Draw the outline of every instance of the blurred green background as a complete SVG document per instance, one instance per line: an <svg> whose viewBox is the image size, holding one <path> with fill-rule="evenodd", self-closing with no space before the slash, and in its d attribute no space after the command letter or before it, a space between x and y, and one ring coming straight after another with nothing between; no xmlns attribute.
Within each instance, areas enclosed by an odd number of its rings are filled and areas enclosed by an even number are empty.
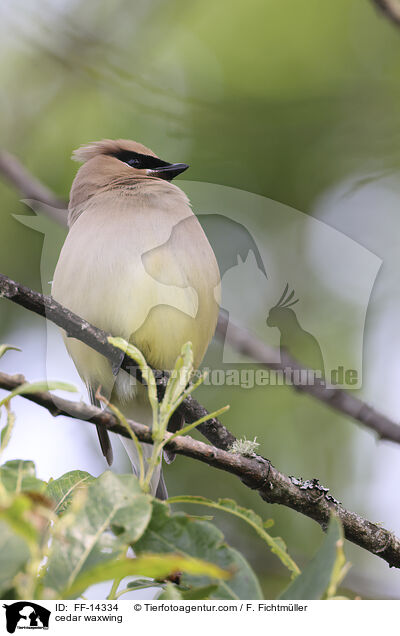
<svg viewBox="0 0 400 636"><path fill-rule="evenodd" d="M366 0L249 0L245 3L203 0L85 0L0 0L2 145L61 197L66 198L77 167L70 159L71 151L83 143L103 138L135 138L156 151L163 159L187 162L192 167L186 179L224 185L263 195L323 220L359 242L384 260L369 305L364 344L364 385L359 395L395 419L399 419L400 341L398 332L399 260L397 247L399 234L400 32ZM203 386L196 395L210 410L229 402L232 408L223 420L237 436L257 437L263 454L284 472L306 478L318 477L344 505L400 534L398 491L400 449L389 443L376 442L373 434L289 388L235 389ZM195 462L180 458L165 472L170 493L230 497L275 521L275 531L285 539L294 558L303 565L323 539L318 525L290 510L265 504L236 479ZM1 182L0 271L36 289L41 289L40 264L43 236L18 222L12 214L32 214L11 186ZM45 346L43 321L4 300L0 302L0 341L23 346L25 354L9 354L8 370L25 371L23 360L28 355L31 375L39 378L44 367L36 352ZM343 586L352 594L372 598L400 598L400 577L377 558L346 542L346 553L353 566ZM267 597L276 595L288 577L279 563L241 523L218 516L218 522L230 541L245 553L259 575ZM32 442L21 434L9 451L11 457L33 458ZM95 455L98 473L103 469L93 434L85 429L87 459ZM331 317L334 324L350 309L338 293L337 312ZM38 477L56 476L56 468L38 462ZM60 449L48 433L46 455L55 458ZM66 437L72 429L57 420L51 429ZM207 356L210 363L220 355L220 345L214 342ZM86 468L76 459L72 451L71 468ZM115 469L129 469L121 454Z"/></svg>

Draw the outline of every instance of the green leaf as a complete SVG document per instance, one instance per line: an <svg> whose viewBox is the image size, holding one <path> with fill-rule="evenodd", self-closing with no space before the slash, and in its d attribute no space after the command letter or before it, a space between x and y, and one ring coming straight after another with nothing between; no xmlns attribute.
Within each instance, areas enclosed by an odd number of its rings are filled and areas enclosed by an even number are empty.
<svg viewBox="0 0 400 636"><path fill-rule="evenodd" d="M114 579L120 579L132 575L143 575L153 579L163 580L176 572L187 572L193 575L206 575L213 578L222 579L228 577L229 573L225 572L213 564L200 559L187 558L177 554L164 555L156 554L148 554L132 559L121 559L99 564L82 574L69 586L62 591L61 598L72 598L83 593L88 587L97 583Z"/></svg>
<svg viewBox="0 0 400 636"><path fill-rule="evenodd" d="M4 487L8 493L18 493L26 491L37 492L43 493L46 488L46 483L36 477L36 472L34 463L32 461L16 460L12 460L7 462L0 467L0 480Z"/></svg>
<svg viewBox="0 0 400 636"><path fill-rule="evenodd" d="M262 598L260 587L254 572L241 554L226 544L222 533L210 523L193 519L182 513L171 514L167 505L154 499L153 504L153 513L151 521L142 537L134 546L135 553L139 555L147 552L166 553L173 552L189 557L205 559L223 569L233 571L233 576L227 581L220 581L211 598L230 599L248 598L255 599ZM182 586L195 587L210 585L210 577L202 576L195 576L184 573L182 577Z"/></svg>
<svg viewBox="0 0 400 636"><path fill-rule="evenodd" d="M158 407L157 388L155 378L152 369L148 366L144 356L137 347L120 337L108 337L107 339L110 344L119 349L134 360L138 365L142 373L142 375L147 385L147 390L149 399L153 413L154 414L158 413Z"/></svg>
<svg viewBox="0 0 400 636"><path fill-rule="evenodd" d="M7 412L7 420L6 424L1 431L0 438L0 455L9 443L16 419L14 413L8 407Z"/></svg>
<svg viewBox="0 0 400 636"><path fill-rule="evenodd" d="M181 600L184 598L183 597L177 586L170 582L167 582L166 586L165 587L161 592L157 598L157 600Z"/></svg>
<svg viewBox="0 0 400 636"><path fill-rule="evenodd" d="M22 350L17 347L10 345L6 344L2 344L1 346L0 344L0 359L7 351L12 350L13 350L21 352L21 351Z"/></svg>
<svg viewBox="0 0 400 636"><path fill-rule="evenodd" d="M77 388L73 385L68 383L57 381L37 381L39 382L25 383L16 388L12 391L0 402L0 406L1 406L7 403L14 397L21 394L26 394L45 391L54 390L59 390L71 392L77 392Z"/></svg>
<svg viewBox="0 0 400 636"><path fill-rule="evenodd" d="M151 517L152 506L150 497L142 493L137 478L132 475L116 475L108 470L97 479L93 479L89 484L85 498L78 510L74 512L74 502L70 507L69 511L60 518L58 533L56 526L48 564L48 570L45 577L45 585L59 591L65 588L72 588L76 580L86 571L101 563L115 559L128 544L136 541L142 535ZM72 520L67 515L73 515ZM111 527L115 532L110 532Z"/></svg>
<svg viewBox="0 0 400 636"><path fill-rule="evenodd" d="M290 584L280 597L281 600L317 600L322 598L331 582L337 558L341 558L339 551L343 543L343 533L341 524L339 520L336 516L332 516L328 528L323 544L313 558L298 577Z"/></svg>
<svg viewBox="0 0 400 636"><path fill-rule="evenodd" d="M194 429L198 427L199 425L205 421L213 419L218 417L225 412L231 408L227 405L221 408L209 413L203 417L188 425L183 427L173 434L168 437L163 443L163 446L172 440L179 436L183 436L190 432Z"/></svg>
<svg viewBox="0 0 400 636"><path fill-rule="evenodd" d="M131 591L135 589L139 589L145 587L161 586L162 584L163 588L165 585L147 578L137 578L127 583L127 587L126 585L127 590Z"/></svg>
<svg viewBox="0 0 400 636"><path fill-rule="evenodd" d="M6 521L15 533L26 541L30 548L34 547L39 540L39 530L34 524L35 518L34 513L31 514L34 504L32 500L27 495L21 494L12 499L11 504L4 508L0 508L0 518L4 521Z"/></svg>
<svg viewBox="0 0 400 636"><path fill-rule="evenodd" d="M3 598L2 592L8 589L12 586L12 582L15 575L23 569L29 558L30 554L28 545L24 539L15 532L5 520L0 520L0 596Z"/></svg>
<svg viewBox="0 0 400 636"><path fill-rule="evenodd" d="M166 415L168 410L176 404L189 383L193 373L193 354L191 342L188 342L183 345L179 356L176 361L174 369L169 377L161 407L161 412Z"/></svg>
<svg viewBox="0 0 400 636"><path fill-rule="evenodd" d="M344 550L344 535L342 527L339 522L340 530L340 538L336 544L336 550L337 548L335 563L332 572L331 577L328 588L326 592L326 598L330 599L335 597L337 593L337 589L340 584L346 575L350 567L350 563L346 561Z"/></svg>
<svg viewBox="0 0 400 636"><path fill-rule="evenodd" d="M157 600L171 600L175 599L186 600L206 600L211 598L213 593L217 593L218 588L218 584L214 584L198 587L193 587L188 590L181 587L168 581L167 583L163 585L160 595L157 598ZM144 587L150 587L148 579L146 586L144 580L142 580L141 590ZM158 585L156 581L153 585L154 586ZM130 588L129 591L136 588Z"/></svg>
<svg viewBox="0 0 400 636"><path fill-rule="evenodd" d="M217 591L218 585L214 584L202 587L192 588L186 591L181 591L181 596L183 600L205 600L211 598L213 594Z"/></svg>
<svg viewBox="0 0 400 636"><path fill-rule="evenodd" d="M45 494L56 503L55 511L58 515L64 513L68 508L74 495L79 491L87 487L94 479L89 473L79 470L75 470L67 473L55 480L50 480L47 486Z"/></svg>
<svg viewBox="0 0 400 636"><path fill-rule="evenodd" d="M220 510L234 515L240 518L249 524L267 544L271 550L292 573L296 576L300 573L298 566L289 555L284 541L279 537L273 537L266 532L266 525L258 515L253 511L240 506L233 500L229 499L219 499L216 503L212 500L199 496L179 496L168 499L168 503L186 503L199 504Z"/></svg>

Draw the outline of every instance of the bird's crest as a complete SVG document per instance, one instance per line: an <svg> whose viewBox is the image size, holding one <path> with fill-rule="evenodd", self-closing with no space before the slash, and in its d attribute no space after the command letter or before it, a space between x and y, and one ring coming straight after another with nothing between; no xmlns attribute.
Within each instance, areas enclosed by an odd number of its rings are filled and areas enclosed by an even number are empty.
<svg viewBox="0 0 400 636"><path fill-rule="evenodd" d="M288 283L287 283L283 292L279 300L274 307L275 308L288 308L299 302L299 299L292 300L295 294L294 288L289 294L289 287Z"/></svg>
<svg viewBox="0 0 400 636"><path fill-rule="evenodd" d="M125 151L137 153L144 155L158 157L153 151L141 144L132 140L120 139L115 140L107 139L83 145L72 153L72 160L79 162L85 162L99 155L115 155Z"/></svg>

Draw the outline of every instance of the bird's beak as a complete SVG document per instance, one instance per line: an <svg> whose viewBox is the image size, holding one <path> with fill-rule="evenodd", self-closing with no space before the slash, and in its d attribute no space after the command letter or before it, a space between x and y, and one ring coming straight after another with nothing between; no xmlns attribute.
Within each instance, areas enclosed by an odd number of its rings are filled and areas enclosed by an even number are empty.
<svg viewBox="0 0 400 636"><path fill-rule="evenodd" d="M174 163L172 164L165 164L167 165L149 169L147 171L147 175L160 178L166 180L170 181L190 167L189 165L182 163Z"/></svg>

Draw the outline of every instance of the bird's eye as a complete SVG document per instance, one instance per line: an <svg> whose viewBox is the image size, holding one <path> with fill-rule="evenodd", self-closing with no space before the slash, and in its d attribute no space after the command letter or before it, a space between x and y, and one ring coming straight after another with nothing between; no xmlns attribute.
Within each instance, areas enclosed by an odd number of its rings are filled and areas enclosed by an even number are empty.
<svg viewBox="0 0 400 636"><path fill-rule="evenodd" d="M113 155L117 159L137 169L151 169L165 166L169 165L168 163L150 155L146 155L138 153L131 151L127 151L123 150Z"/></svg>

